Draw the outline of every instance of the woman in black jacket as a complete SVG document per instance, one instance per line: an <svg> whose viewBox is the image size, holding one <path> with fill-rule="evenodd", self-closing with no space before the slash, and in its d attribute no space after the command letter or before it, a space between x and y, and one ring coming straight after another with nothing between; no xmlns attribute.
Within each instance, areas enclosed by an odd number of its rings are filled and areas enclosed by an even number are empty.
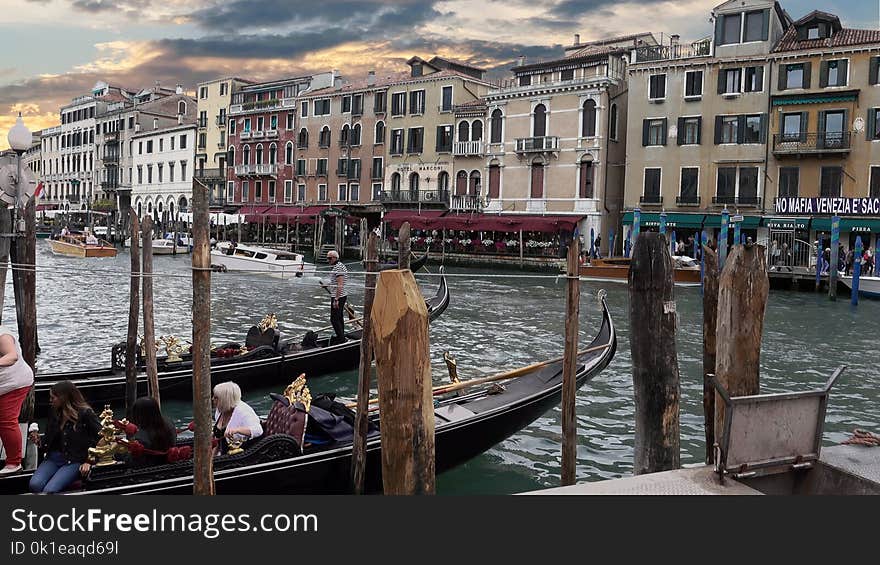
<svg viewBox="0 0 880 565"><path fill-rule="evenodd" d="M63 491L89 470L90 466L87 462L89 448L96 445L101 427L99 420L80 392L71 381L60 381L50 388L50 408L47 431L42 441L46 456L34 473L29 483L30 491L37 493L55 493Z"/></svg>

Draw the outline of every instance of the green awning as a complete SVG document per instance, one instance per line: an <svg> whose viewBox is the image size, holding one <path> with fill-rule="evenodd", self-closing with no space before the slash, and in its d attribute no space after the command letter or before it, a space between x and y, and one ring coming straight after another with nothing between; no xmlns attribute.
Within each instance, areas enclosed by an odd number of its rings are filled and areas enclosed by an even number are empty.
<svg viewBox="0 0 880 565"><path fill-rule="evenodd" d="M870 233L880 233L880 220L874 219L850 218L841 218L841 232Z"/></svg>
<svg viewBox="0 0 880 565"><path fill-rule="evenodd" d="M831 93L829 94L819 94L795 96L788 96L774 97L772 104L774 106L811 104L826 103L849 102L857 101L858 97L858 93Z"/></svg>
<svg viewBox="0 0 880 565"><path fill-rule="evenodd" d="M772 229L786 230L793 229L806 230L809 224L809 218L781 217L765 217L763 220L763 226Z"/></svg>
<svg viewBox="0 0 880 565"><path fill-rule="evenodd" d="M811 228L812 230L821 231L831 231L831 218L812 218Z"/></svg>
<svg viewBox="0 0 880 565"><path fill-rule="evenodd" d="M671 228L701 228L703 220L706 216L703 214L693 214L667 213L667 226ZM660 213L646 213L642 212L640 218L641 227L652 227L659 226L660 220ZM629 211L623 216L623 224L633 224L633 212Z"/></svg>
<svg viewBox="0 0 880 565"><path fill-rule="evenodd" d="M752 229L759 227L761 220L761 216L743 216L743 219L740 225L741 228ZM706 220L705 227L710 228L721 228L721 214L714 214L712 215L707 215ZM734 222L733 221L734 214L730 214L729 224L732 228Z"/></svg>

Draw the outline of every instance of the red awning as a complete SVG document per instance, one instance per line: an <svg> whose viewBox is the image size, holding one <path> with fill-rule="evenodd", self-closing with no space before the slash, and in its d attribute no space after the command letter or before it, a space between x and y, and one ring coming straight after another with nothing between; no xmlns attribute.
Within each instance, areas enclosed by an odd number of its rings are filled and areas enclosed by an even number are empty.
<svg viewBox="0 0 880 565"><path fill-rule="evenodd" d="M458 214L440 218L440 227L451 230L468 231L517 232L521 230L526 232L557 233L561 231L572 232L583 216L500 215L486 214Z"/></svg>
<svg viewBox="0 0 880 565"><path fill-rule="evenodd" d="M383 222L388 223L392 229L399 229L403 223L408 221L412 229L442 229L441 218L446 212L445 210L409 210L397 209L386 212L383 218Z"/></svg>
<svg viewBox="0 0 880 565"><path fill-rule="evenodd" d="M57 209L57 205L53 204L39 204L41 205L37 205L35 211L39 212L40 211L44 211L53 210Z"/></svg>

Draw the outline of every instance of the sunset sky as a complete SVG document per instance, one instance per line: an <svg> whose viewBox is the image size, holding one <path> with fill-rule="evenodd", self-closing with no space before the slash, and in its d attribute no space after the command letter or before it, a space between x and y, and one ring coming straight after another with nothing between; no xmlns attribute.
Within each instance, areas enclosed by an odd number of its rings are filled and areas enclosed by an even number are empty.
<svg viewBox="0 0 880 565"><path fill-rule="evenodd" d="M710 34L709 12L721 0L320 0L316 1L282 0L3 0L0 28L0 148L6 147L6 133L20 110L32 131L58 123L58 108L75 96L89 91L98 79L137 90L157 82L172 87L179 82L192 93L200 80L232 75L260 80L335 68L354 79L372 69L383 71L399 70L411 55L443 55L479 64L501 75L522 54L532 61L559 55L577 32L583 41L644 31L681 34L683 40L694 40ZM796 19L817 8L840 15L846 27L878 28L878 2L873 0L785 0L782 6Z"/></svg>

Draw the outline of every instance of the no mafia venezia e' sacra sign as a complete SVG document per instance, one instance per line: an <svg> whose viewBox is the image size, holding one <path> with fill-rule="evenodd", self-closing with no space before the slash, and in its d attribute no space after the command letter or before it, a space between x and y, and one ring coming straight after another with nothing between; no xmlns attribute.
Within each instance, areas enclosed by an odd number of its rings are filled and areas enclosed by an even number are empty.
<svg viewBox="0 0 880 565"><path fill-rule="evenodd" d="M775 214L821 215L846 215L869 216L880 216L880 198L851 198L829 197L784 197L775 199Z"/></svg>

